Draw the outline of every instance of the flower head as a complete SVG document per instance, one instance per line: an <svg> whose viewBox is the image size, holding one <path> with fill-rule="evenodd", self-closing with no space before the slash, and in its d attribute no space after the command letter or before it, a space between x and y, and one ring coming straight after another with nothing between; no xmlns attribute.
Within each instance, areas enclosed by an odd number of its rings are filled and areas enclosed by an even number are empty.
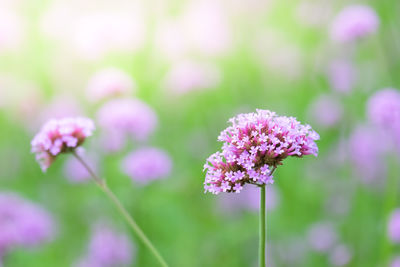
<svg viewBox="0 0 400 267"><path fill-rule="evenodd" d="M397 209L393 211L390 217L388 227L388 235L390 239L393 243L400 243L400 209Z"/></svg>
<svg viewBox="0 0 400 267"><path fill-rule="evenodd" d="M331 36L333 40L340 42L350 42L369 35L377 31L379 24L379 19L375 11L370 7L366 5L351 5L342 10L336 17L333 22L331 26Z"/></svg>
<svg viewBox="0 0 400 267"><path fill-rule="evenodd" d="M126 73L116 68L109 68L98 71L90 80L86 89L88 98L93 102L98 101L111 96L116 96L129 93L136 88L136 86L132 78Z"/></svg>
<svg viewBox="0 0 400 267"><path fill-rule="evenodd" d="M128 155L124 160L122 164L123 171L128 175L134 180L143 183L157 179L164 178L168 176L171 171L172 166L172 162L169 156L166 152L162 150L157 148L150 148L142 148L135 151Z"/></svg>
<svg viewBox="0 0 400 267"><path fill-rule="evenodd" d="M328 76L331 87L337 92L342 93L349 93L353 88L355 82L357 78L357 72L355 68L352 63L348 60L336 60L329 64L328 72Z"/></svg>
<svg viewBox="0 0 400 267"><path fill-rule="evenodd" d="M102 106L97 115L98 122L106 131L115 136L115 135L120 136L121 140L127 134L139 140L144 140L153 132L157 124L157 116L153 109L145 103L137 99L123 98L125 99L116 99L108 102Z"/></svg>
<svg viewBox="0 0 400 267"><path fill-rule="evenodd" d="M314 140L319 140L319 135L308 125L302 125L293 117L278 116L273 112L266 110L257 110L256 113L241 114L228 120L233 124L220 133L218 140L223 143L222 150L215 153L208 158L204 168L207 172L205 182L205 191L217 194L221 192L234 192L239 193L245 183L255 184L259 185L273 183L272 169L282 164L283 160L290 156L300 157L311 154L317 156L318 152L318 148Z"/></svg>
<svg viewBox="0 0 400 267"><path fill-rule="evenodd" d="M314 251L321 252L326 252L330 250L336 244L337 238L337 234L332 224L324 222L320 222L312 225L309 230L308 235L308 241L310 246Z"/></svg>
<svg viewBox="0 0 400 267"><path fill-rule="evenodd" d="M46 123L38 134L34 138L31 143L32 147L32 152L36 154L36 158L44 172L48 168L59 154L73 151L81 145L87 137L91 136L95 128L93 121L87 118L78 117L76 118L66 118L58 120L51 120Z"/></svg>
<svg viewBox="0 0 400 267"><path fill-rule="evenodd" d="M81 267L102 267L125 266L130 265L133 259L135 249L132 243L126 235L117 232L113 229L103 224L95 225L88 247L87 255L80 260L76 266Z"/></svg>
<svg viewBox="0 0 400 267"><path fill-rule="evenodd" d="M0 256L16 246L29 247L36 246L50 239L52 236L54 228L53 221L49 213L41 207L15 194L2 192L0 195Z"/></svg>
<svg viewBox="0 0 400 267"><path fill-rule="evenodd" d="M369 99L368 104L368 116L371 121L377 125L383 128L391 128L400 125L400 93L397 89L387 88L377 92Z"/></svg>

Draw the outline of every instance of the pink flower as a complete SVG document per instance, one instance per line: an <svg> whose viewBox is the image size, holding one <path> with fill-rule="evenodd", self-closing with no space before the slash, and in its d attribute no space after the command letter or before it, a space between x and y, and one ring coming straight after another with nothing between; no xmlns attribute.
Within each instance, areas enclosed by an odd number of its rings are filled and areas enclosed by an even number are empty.
<svg viewBox="0 0 400 267"><path fill-rule="evenodd" d="M257 110L256 113L241 114L229 120L232 125L221 132L218 140L223 143L222 150L215 153L208 158L204 168L206 172L205 184L205 190L214 194L218 194L221 192L234 192L239 193L243 185L247 183L260 185L273 183L273 178L271 174L271 169L281 165L283 160L289 156L300 157L311 154L317 156L318 152L318 148L315 141L319 139L319 135L308 125L302 125L293 117L277 116L275 113L268 110Z"/></svg>
<svg viewBox="0 0 400 267"><path fill-rule="evenodd" d="M223 6L216 1L206 0L197 0L195 1L191 1L184 10L184 14L182 18L182 25L184 28L184 33L187 37L190 44L194 49L208 55L218 55L226 53L231 47L232 43L232 39L230 25Z"/></svg>
<svg viewBox="0 0 400 267"><path fill-rule="evenodd" d="M362 181L366 183L370 183L377 180L382 174L385 170L385 166L382 160L384 154L387 148L386 139L382 133L370 127L360 126L354 130L350 137L349 144L349 152L350 158L355 168L356 174L362 178Z"/></svg>
<svg viewBox="0 0 400 267"><path fill-rule="evenodd" d="M172 69L168 73L165 78L164 85L170 92L177 94L184 94L191 91L203 90L204 89L215 88L219 83L221 79L221 75L219 70L215 66L188 61L183 61L172 67Z"/></svg>
<svg viewBox="0 0 400 267"><path fill-rule="evenodd" d="M348 264L351 260L352 256L352 253L348 246L341 244L343 245L339 245L334 248L333 249L330 254L330 261L333 266L344 266Z"/></svg>
<svg viewBox="0 0 400 267"><path fill-rule="evenodd" d="M348 42L356 40L365 37L374 33L377 31L379 24L379 19L375 11L370 7L366 5L350 5L343 9L336 17L333 22L331 26L331 38L336 41L341 42Z"/></svg>
<svg viewBox="0 0 400 267"><path fill-rule="evenodd" d="M123 140L126 135L129 135L136 139L141 141L146 139L153 132L157 125L157 116L153 109L145 103L137 99L118 99L112 100L104 104L97 113L97 120L101 127L110 135L117 136Z"/></svg>
<svg viewBox="0 0 400 267"><path fill-rule="evenodd" d="M336 244L337 238L337 234L333 226L329 223L325 223L321 222L322 223L317 223L311 226L308 233L308 241L312 249L318 252L327 252Z"/></svg>
<svg viewBox="0 0 400 267"><path fill-rule="evenodd" d="M393 267L400 267L400 256L396 256L398 257L395 257L392 261L390 266Z"/></svg>
<svg viewBox="0 0 400 267"><path fill-rule="evenodd" d="M94 102L101 100L108 97L117 96L127 94L132 92L136 87L135 83L131 77L126 73L116 68L108 68L99 71L90 79L86 90L87 95L90 100Z"/></svg>
<svg viewBox="0 0 400 267"><path fill-rule="evenodd" d="M369 119L374 123L379 126L386 129L394 127L400 127L400 92L396 89L391 88L387 88L379 91L370 97L368 104L367 111Z"/></svg>
<svg viewBox="0 0 400 267"><path fill-rule="evenodd" d="M88 247L87 255L86 255L74 266L79 267L102 267L125 266L132 264L135 252L135 248L127 235L116 232L115 230L103 224L95 225Z"/></svg>
<svg viewBox="0 0 400 267"><path fill-rule="evenodd" d="M341 119L343 115L343 108L341 103L336 99L332 96L324 95L317 98L311 105L309 111L310 116L313 120L317 124L323 127L328 128L336 125Z"/></svg>
<svg viewBox="0 0 400 267"><path fill-rule="evenodd" d="M368 104L367 111L369 120L385 132L393 143L399 147L400 147L400 92L396 89L391 88L387 88L379 91L370 97Z"/></svg>
<svg viewBox="0 0 400 267"><path fill-rule="evenodd" d="M2 192L0 195L0 256L16 246L29 247L37 246L45 242L50 240L53 235L54 229L53 220L49 213L41 207L13 193Z"/></svg>
<svg viewBox="0 0 400 267"><path fill-rule="evenodd" d="M32 147L32 152L36 154L36 158L44 172L45 172L59 154L73 151L85 141L87 137L91 136L95 128L93 121L87 118L78 117L76 118L66 118L58 120L51 120L46 123L38 134L34 138L31 143Z"/></svg>
<svg viewBox="0 0 400 267"><path fill-rule="evenodd" d="M356 77L356 71L352 63L346 60L336 60L330 64L328 72L329 80L331 87L336 91L340 93L346 93L350 92L353 88Z"/></svg>
<svg viewBox="0 0 400 267"><path fill-rule="evenodd" d="M388 225L388 233L390 240L394 243L400 243L400 209L395 209L391 214Z"/></svg>
<svg viewBox="0 0 400 267"><path fill-rule="evenodd" d="M132 179L141 183L146 183L150 181L158 179L165 178L170 174L172 167L172 162L169 155L164 151L160 149L156 148L149 147L139 149L131 153L123 160L122 164L122 168L124 172L132 178Z"/></svg>

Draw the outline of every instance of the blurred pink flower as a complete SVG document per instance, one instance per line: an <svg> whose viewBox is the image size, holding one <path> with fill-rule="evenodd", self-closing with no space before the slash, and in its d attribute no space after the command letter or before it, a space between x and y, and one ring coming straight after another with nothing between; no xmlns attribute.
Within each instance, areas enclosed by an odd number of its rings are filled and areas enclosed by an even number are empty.
<svg viewBox="0 0 400 267"><path fill-rule="evenodd" d="M99 124L106 132L105 139L109 136L112 138L117 138L120 140L119 145L124 144L124 140L127 134L140 141L145 140L156 128L158 121L155 111L147 104L137 99L122 98L124 99L117 99L111 100L103 105L97 113L97 120Z"/></svg>
<svg viewBox="0 0 400 267"><path fill-rule="evenodd" d="M35 128L41 125L47 121L51 119L61 119L67 117L75 117L83 115L83 111L80 104L77 99L73 97L68 95L61 94L55 96L51 101L43 106L36 116L36 118L34 121L34 126Z"/></svg>
<svg viewBox="0 0 400 267"><path fill-rule="evenodd" d="M241 192L241 194L226 194L222 195L219 199L220 203L220 207L225 211L233 211L248 210L252 211L257 212L259 211L260 199L260 193L259 188L255 187L245 187ZM279 196L277 190L273 187L266 187L266 209L270 211L274 210L278 204L279 200Z"/></svg>
<svg viewBox="0 0 400 267"><path fill-rule="evenodd" d="M17 51L21 46L24 39L25 31L25 26L22 17L14 10L10 8L2 8L0 5L0 53L5 52L13 51Z"/></svg>
<svg viewBox="0 0 400 267"><path fill-rule="evenodd" d="M341 42L350 42L369 35L375 33L378 29L379 23L379 19L375 11L370 6L364 5L351 5L344 8L335 18L332 23L331 28L331 38L336 41Z"/></svg>
<svg viewBox="0 0 400 267"><path fill-rule="evenodd" d="M316 223L312 225L309 229L308 234L308 240L310 247L314 250L318 252L329 252L333 247L336 243L338 238L337 233L332 224L324 222L319 222L321 223Z"/></svg>
<svg viewBox="0 0 400 267"><path fill-rule="evenodd" d="M100 4L95 1L54 1L44 13L40 21L42 33L51 39L55 39L68 48L72 48L80 56L85 59L91 60L95 60L104 56L108 53L117 51L129 52L136 51L143 46L145 39L146 26L145 23L144 13L138 2L129 1L111 2L103 2Z"/></svg>
<svg viewBox="0 0 400 267"><path fill-rule="evenodd" d="M392 261L390 267L400 267L400 256L396 256Z"/></svg>
<svg viewBox="0 0 400 267"><path fill-rule="evenodd" d="M80 54L86 58L93 59L101 57L110 51L131 51L140 48L144 42L145 28L144 22L140 13L132 14L128 12L116 12L108 11L106 12L96 12L82 16L76 20L74 26L75 26L72 38L72 43Z"/></svg>
<svg viewBox="0 0 400 267"><path fill-rule="evenodd" d="M169 155L163 150L156 148L150 147L145 148L141 148L133 152L126 156L122 163L122 169L126 174L130 176L132 180L139 182L144 184L157 179L166 178L170 174L172 167L172 161Z"/></svg>
<svg viewBox="0 0 400 267"><path fill-rule="evenodd" d="M54 227L53 220L49 213L41 207L23 198L16 194L7 192L0 192L0 256L6 253L10 250L16 247L31 247L38 246L45 242L49 241L52 237L54 232Z"/></svg>
<svg viewBox="0 0 400 267"><path fill-rule="evenodd" d="M87 137L91 136L95 128L94 123L89 118L76 117L78 118L66 118L58 120L50 120L43 126L38 134L34 138L31 143L32 147L32 152L36 154L36 158L40 165L43 171L47 170L55 159L57 155L64 153L73 151L81 145Z"/></svg>
<svg viewBox="0 0 400 267"><path fill-rule="evenodd" d="M397 148L393 150L397 151L400 146L400 92L396 89L391 88L387 88L379 91L370 97L367 108L367 112L369 120L377 126L384 131L388 138Z"/></svg>
<svg viewBox="0 0 400 267"><path fill-rule="evenodd" d="M188 61L183 61L174 65L171 70L167 74L164 80L164 87L170 92L177 94L184 94L193 91L201 90L205 89L214 88L220 83L221 78L221 74L219 70L215 66Z"/></svg>
<svg viewBox="0 0 400 267"><path fill-rule="evenodd" d="M330 253L330 263L334 266L344 266L348 265L351 260L352 256L352 253L348 246L341 244L342 245L338 245L335 247L333 249Z"/></svg>
<svg viewBox="0 0 400 267"><path fill-rule="evenodd" d="M309 115L316 124L323 127L327 128L332 127L339 123L342 118L343 114L343 107L341 103L336 99L332 96L326 95L322 95L312 102L310 106L308 111Z"/></svg>
<svg viewBox="0 0 400 267"><path fill-rule="evenodd" d="M131 76L123 71L117 68L107 68L99 71L94 74L89 81L86 90L87 95L88 99L94 102L110 97L115 96L126 95L132 92L136 88L136 84Z"/></svg>
<svg viewBox="0 0 400 267"><path fill-rule="evenodd" d="M391 88L387 88L376 92L375 94L371 96L368 102L367 111L369 119L374 123L382 128L391 129L394 127L400 127L400 92L396 89Z"/></svg>
<svg viewBox="0 0 400 267"><path fill-rule="evenodd" d="M88 247L87 254L74 265L77 267L105 267L126 266L131 265L135 255L136 249L126 234L118 233L113 229L103 224L99 224L94 227Z"/></svg>
<svg viewBox="0 0 400 267"><path fill-rule="evenodd" d="M350 158L354 166L357 176L359 176L363 182L370 183L379 179L385 171L385 166L382 161L382 157L387 149L386 138L378 131L370 127L362 126L358 126L353 132L350 137L349 142L349 152Z"/></svg>
<svg viewBox="0 0 400 267"><path fill-rule="evenodd" d="M400 243L400 209L395 209L391 214L389 219L388 228L388 235L390 240L394 243Z"/></svg>
<svg viewBox="0 0 400 267"><path fill-rule="evenodd" d="M185 35L182 23L177 19L175 20L171 20L165 21L160 23L157 28L155 34L155 43L158 51L159 51L168 59L176 60L182 57L187 53L189 49L189 45L187 37Z"/></svg>
<svg viewBox="0 0 400 267"><path fill-rule="evenodd" d="M207 55L218 55L226 53L232 47L232 40L230 24L227 17L225 15L226 13L223 6L218 1L206 0L194 0L189 2L189 3L184 10L182 21L182 25L184 28L185 34L193 48Z"/></svg>
<svg viewBox="0 0 400 267"><path fill-rule="evenodd" d="M356 70L351 62L347 60L337 60L330 63L328 74L329 81L332 89L340 93L349 93L353 89L356 78Z"/></svg>

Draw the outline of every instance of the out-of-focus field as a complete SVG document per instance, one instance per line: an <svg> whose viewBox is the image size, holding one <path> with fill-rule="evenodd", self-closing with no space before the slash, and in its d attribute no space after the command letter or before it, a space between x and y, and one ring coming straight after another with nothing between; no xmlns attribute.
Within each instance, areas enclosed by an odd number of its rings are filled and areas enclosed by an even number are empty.
<svg viewBox="0 0 400 267"><path fill-rule="evenodd" d="M400 2L396 0L355 2L351 1L205 0L182 1L64 0L0 0L0 196L12 193L46 210L51 217L51 234L36 244L7 246L8 235L6 207L13 209L13 203L0 200L0 259L5 267L52 267L75 266L87 253L92 230L100 222L128 237L131 243L129 263L117 266L158 266L151 254L135 237L111 204L91 182L81 177L67 153L59 157L44 175L30 150L30 142L43 123L52 118L83 116L94 119L97 130L85 143L86 156L95 162L97 171L107 182L172 266L257 266L258 237L257 192L250 188L239 194L204 194L202 169L207 157L221 147L216 136L228 125L227 120L239 113L254 111L258 108L272 110L282 115L294 116L303 123L308 123L321 135L319 156L287 160L275 173L275 183L267 188L267 214L268 266L390 266L399 255L400 222L389 224L391 214L399 205L399 136L388 138L375 133L377 127L368 116L368 100L383 88L400 88ZM156 113L157 118L154 129L146 124L149 119L139 109L138 116L144 120L134 134L148 128L141 138L123 137L113 132L100 113L104 105L122 98L140 100ZM156 147L166 152L172 163L171 171L161 179L139 181L125 173L121 165L127 154L144 147ZM336 40L331 29L337 15L348 6L362 3L376 12L379 25L370 33L350 41ZM104 84L105 95L96 95ZM400 117L400 108L390 112Z"/></svg>

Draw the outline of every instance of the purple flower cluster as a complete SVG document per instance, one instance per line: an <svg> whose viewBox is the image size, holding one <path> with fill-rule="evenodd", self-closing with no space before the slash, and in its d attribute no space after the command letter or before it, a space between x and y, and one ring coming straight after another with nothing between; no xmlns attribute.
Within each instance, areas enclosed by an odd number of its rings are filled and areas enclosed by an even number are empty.
<svg viewBox="0 0 400 267"><path fill-rule="evenodd" d="M273 183L272 170L282 163L284 159L290 156L300 157L311 154L317 156L318 152L318 148L315 141L319 139L319 135L308 125L303 125L293 117L279 116L275 113L268 110L257 110L256 113L241 114L229 120L232 125L222 131L218 139L220 142L224 142L221 152L216 152L208 158L204 168L207 171L205 181L205 192L210 192L217 195L221 192L233 192L240 193L245 183L255 184L259 185Z"/></svg>
<svg viewBox="0 0 400 267"><path fill-rule="evenodd" d="M88 247L87 254L81 259L78 262L75 266L78 267L106 267L127 266L131 264L135 253L135 248L129 238L125 235L117 232L111 228L103 224L95 225Z"/></svg>
<svg viewBox="0 0 400 267"><path fill-rule="evenodd" d="M142 148L135 151L126 156L126 157L122 163L122 168L124 172L128 175L134 180L143 183L145 183L153 180L167 177L171 171L172 166L172 162L169 155L161 149L148 147L149 148Z"/></svg>
<svg viewBox="0 0 400 267"><path fill-rule="evenodd" d="M374 10L370 7L366 5L352 5L343 9L336 17L331 26L331 36L333 40L340 42L350 42L369 35L377 31L379 24L379 18Z"/></svg>
<svg viewBox="0 0 400 267"><path fill-rule="evenodd" d="M137 99L123 98L125 99L119 99L111 100L101 107L97 115L98 122L102 127L105 130L112 136L118 136L118 139L122 140L128 134L139 140L144 140L153 132L157 124L157 116L153 109L145 103Z"/></svg>
<svg viewBox="0 0 400 267"><path fill-rule="evenodd" d="M32 147L32 152L36 154L36 158L44 172L45 172L55 159L58 154L73 151L83 143L87 137L91 136L95 128L93 121L87 118L78 117L76 118L66 118L58 120L51 120L46 123L34 138L31 143Z"/></svg>
<svg viewBox="0 0 400 267"><path fill-rule="evenodd" d="M2 192L0 195L0 257L15 247L28 247L37 246L44 242L49 240L53 235L54 229L53 221L49 213L39 206L30 202L15 194Z"/></svg>

